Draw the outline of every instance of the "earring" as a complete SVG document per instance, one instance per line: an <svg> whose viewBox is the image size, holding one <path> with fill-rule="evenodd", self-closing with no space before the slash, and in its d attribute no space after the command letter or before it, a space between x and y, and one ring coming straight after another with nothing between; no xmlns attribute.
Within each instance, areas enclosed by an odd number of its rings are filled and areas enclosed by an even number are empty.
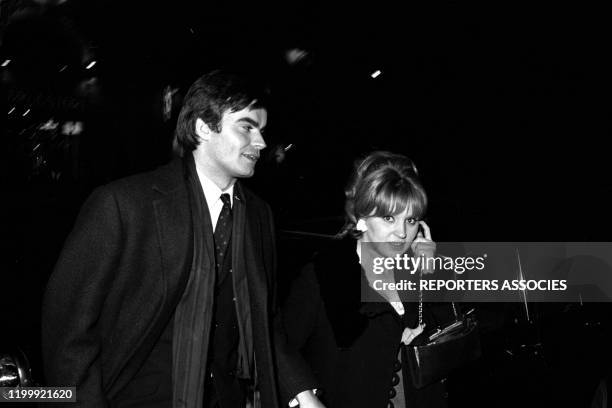
<svg viewBox="0 0 612 408"><path fill-rule="evenodd" d="M355 229L361 232L363 232L367 231L368 228L367 227L364 219L359 219L355 227Z"/></svg>

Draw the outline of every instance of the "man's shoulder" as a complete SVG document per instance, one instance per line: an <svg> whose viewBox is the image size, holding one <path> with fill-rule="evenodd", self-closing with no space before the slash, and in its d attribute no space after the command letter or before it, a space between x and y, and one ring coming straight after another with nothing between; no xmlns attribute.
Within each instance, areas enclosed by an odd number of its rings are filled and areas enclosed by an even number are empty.
<svg viewBox="0 0 612 408"><path fill-rule="evenodd" d="M158 189L163 193L170 192L178 188L183 187L182 178L183 173L180 159L176 159L155 169L123 177L99 187L100 189L115 193L124 196L132 196L136 195L147 194L154 188Z"/></svg>
<svg viewBox="0 0 612 408"><path fill-rule="evenodd" d="M111 200L116 202L121 207L125 206L132 207L142 207L159 198L185 188L182 178L183 173L180 160L175 160L169 163L152 170L120 178L98 187L91 193L90 200Z"/></svg>
<svg viewBox="0 0 612 408"><path fill-rule="evenodd" d="M248 205L260 210L264 210L266 211L270 210L269 204L263 199L255 193L243 183L238 182L240 193L244 198Z"/></svg>

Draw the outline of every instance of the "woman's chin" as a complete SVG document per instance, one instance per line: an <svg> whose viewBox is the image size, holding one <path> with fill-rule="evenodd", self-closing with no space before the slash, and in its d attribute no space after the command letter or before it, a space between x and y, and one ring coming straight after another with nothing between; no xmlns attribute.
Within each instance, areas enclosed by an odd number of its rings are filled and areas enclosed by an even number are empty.
<svg viewBox="0 0 612 408"><path fill-rule="evenodd" d="M402 256L408 249L409 245L406 243L399 243L386 242L382 243L377 243L377 252L385 257L389 257L393 258L397 256Z"/></svg>

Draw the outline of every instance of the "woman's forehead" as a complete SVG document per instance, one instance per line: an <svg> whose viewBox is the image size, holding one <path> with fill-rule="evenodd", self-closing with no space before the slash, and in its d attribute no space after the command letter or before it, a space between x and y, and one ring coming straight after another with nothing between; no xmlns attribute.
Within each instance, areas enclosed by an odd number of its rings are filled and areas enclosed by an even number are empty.
<svg viewBox="0 0 612 408"><path fill-rule="evenodd" d="M407 217L411 217L413 216L414 208L413 202L402 202L400 203L399 201L395 203L395 207L393 209L393 214L398 216L402 215Z"/></svg>
<svg viewBox="0 0 612 408"><path fill-rule="evenodd" d="M372 215L396 215L394 216L404 215L407 217L412 217L414 210L414 202L411 200L407 201L401 200L396 200L393 202L389 203L389 205L375 208Z"/></svg>

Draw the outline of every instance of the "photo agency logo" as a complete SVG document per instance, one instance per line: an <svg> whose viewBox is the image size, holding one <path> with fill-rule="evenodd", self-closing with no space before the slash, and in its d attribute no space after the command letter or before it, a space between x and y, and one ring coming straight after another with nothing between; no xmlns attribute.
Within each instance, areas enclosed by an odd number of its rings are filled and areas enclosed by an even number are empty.
<svg viewBox="0 0 612 408"><path fill-rule="evenodd" d="M359 253L364 277L362 281L362 300L376 302L399 298L403 301L411 302L425 297L427 301L480 302L608 302L612 299L612 243L506 242L484 243L473 242L453 243L437 243L435 253L413 253L411 249L388 243L371 243L360 243Z"/></svg>
<svg viewBox="0 0 612 408"><path fill-rule="evenodd" d="M415 257L405 253L403 254L396 254L395 257L374 257L372 270L374 274L382 274L386 271L390 270L399 271L405 271L412 274L422 270L429 271L439 270L452 271L457 274L462 274L467 271L476 270L483 270L485 267L486 254L476 257L453 257L440 255L431 257L424 254Z"/></svg>

